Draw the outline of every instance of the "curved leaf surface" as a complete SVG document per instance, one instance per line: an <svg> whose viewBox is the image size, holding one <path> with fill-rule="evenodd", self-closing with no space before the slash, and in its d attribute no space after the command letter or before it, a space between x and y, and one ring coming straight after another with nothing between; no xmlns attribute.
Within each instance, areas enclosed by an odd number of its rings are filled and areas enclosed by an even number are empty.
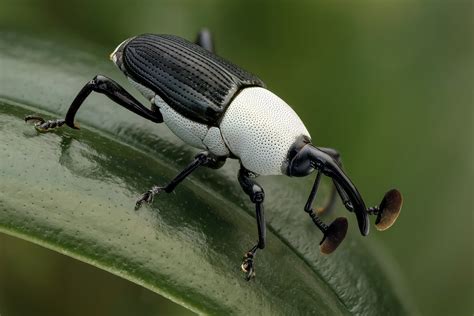
<svg viewBox="0 0 474 316"><path fill-rule="evenodd" d="M91 96L77 116L83 130L75 131L65 128L54 133L39 134L22 120L25 114L38 113L56 117L63 115L81 86L99 72L118 79L122 75L110 64L97 58L57 44L7 34L0 34L0 59L2 71L0 81L0 231L34 242L116 274L157 292L198 313L221 314L332 314L397 315L413 312L413 306L405 296L396 271L389 258L371 237L365 238L358 235L354 218L349 218L352 227L345 241L333 255L322 256L317 245L322 236L302 210L311 186L311 179L293 179L282 177L270 177L259 179L266 191L266 211L269 231L267 248L258 254L256 261L257 278L251 282L245 282L239 268L243 253L256 241L256 229L253 208L236 181L237 164L234 160L218 171L203 168L181 184L173 194L159 196L152 205L134 212L134 200L152 185L165 183L191 160L195 151L176 138L165 126L148 122L117 106L103 96ZM328 195L327 184L320 196Z"/></svg>

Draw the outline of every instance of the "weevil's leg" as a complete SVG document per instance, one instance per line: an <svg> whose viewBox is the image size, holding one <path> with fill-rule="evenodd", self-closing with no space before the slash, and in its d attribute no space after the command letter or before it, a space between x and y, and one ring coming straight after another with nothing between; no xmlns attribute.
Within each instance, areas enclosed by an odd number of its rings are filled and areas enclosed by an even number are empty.
<svg viewBox="0 0 474 316"><path fill-rule="evenodd" d="M344 193L342 197L348 197L353 210L356 216L360 232L365 236L369 233L369 222L365 204L360 194L355 186L336 161L328 154L309 144L303 146L291 160L288 167L288 174L298 176L307 174L312 171L311 168L316 169L325 175L331 177L337 185L336 188L341 188Z"/></svg>
<svg viewBox="0 0 474 316"><path fill-rule="evenodd" d="M339 184L333 179L332 180L334 185L333 190L331 194L335 199L335 192L337 192L341 198L342 201L345 207L348 211L353 212L354 208L349 198L345 192ZM316 147L320 150L331 156L340 168L342 168L342 162L340 157L340 153L336 150L332 148L320 147ZM318 213L321 214L322 212L318 210Z"/></svg>
<svg viewBox="0 0 474 316"><path fill-rule="evenodd" d="M28 115L24 117L25 122L30 122L28 121L34 122L34 126L38 131L43 132L47 131L48 129L52 129L60 127L65 124L65 120L63 119L58 119L45 121L42 117L35 115Z"/></svg>
<svg viewBox="0 0 474 316"><path fill-rule="evenodd" d="M340 154L336 149L324 147L315 147L318 149L324 152L332 157L337 163L340 167L342 167L342 163L341 159Z"/></svg>
<svg viewBox="0 0 474 316"><path fill-rule="evenodd" d="M96 75L93 79L86 84L80 91L71 104L67 113L65 119L59 119L47 121L38 116L33 116L33 115L25 117L25 121L36 121L35 126L38 131L44 132L54 128L59 127L65 124L72 128L78 129L78 125L74 124L74 118L78 110L88 96L93 91L104 94L116 103L141 116L156 123L161 123L163 120L161 113L157 111L153 111L147 108L138 101L116 82L109 78L101 75Z"/></svg>
<svg viewBox="0 0 474 316"><path fill-rule="evenodd" d="M392 189L385 194L383 199L381 203L377 206L367 208L366 211L367 214L376 216L375 225L378 231L383 231L391 227L397 219L400 213L402 206L403 202L403 198L400 192L396 189ZM353 213L354 207L351 202L347 194L336 181L335 186L341 198L346 209Z"/></svg>
<svg viewBox="0 0 474 316"><path fill-rule="evenodd" d="M340 188L338 184L338 183L333 180L333 186L332 186L329 198L324 206L316 209L317 215L321 215L329 211L333 208L336 201L336 195L338 192L340 196L342 194L339 192L343 192ZM316 147L320 150L328 154L329 155L336 161L338 165L342 168L342 163L340 157L340 153L336 150L332 148L320 147ZM345 199L341 197L343 201Z"/></svg>
<svg viewBox="0 0 474 316"><path fill-rule="evenodd" d="M340 217L333 221L330 226L327 226L316 214L313 209L313 204L316 198L317 192L323 172L322 170L318 172L309 197L304 209L308 213L312 220L315 225L320 229L324 236L320 243L320 251L325 254L329 254L333 252L340 244L344 239L347 232L348 224L346 218Z"/></svg>
<svg viewBox="0 0 474 316"><path fill-rule="evenodd" d="M212 36L211 32L206 28L203 28L197 35L195 42L198 45L213 53L215 52L214 42Z"/></svg>
<svg viewBox="0 0 474 316"><path fill-rule="evenodd" d="M307 143L301 148L291 160L288 169L288 174L298 176L305 175L312 171L311 169L316 169L321 173L332 178L336 188L343 201L346 208L355 214L358 224L360 232L363 236L367 236L369 232L369 219L368 215L377 215L376 224L377 229L382 230L387 229L393 225L400 213L403 202L402 194L397 190L393 189L387 192L379 206L367 208L361 196L356 187L344 172L339 161L326 152ZM344 236L347 229L346 220L339 220L336 226L337 220L327 227L328 232L324 234L327 238L331 234L335 236L344 230ZM310 211L309 205L312 204L319 182L320 175L318 175L305 210ZM325 227L319 224L315 221L319 228L324 231ZM330 229L334 224L334 230ZM316 220L315 216L310 216Z"/></svg>
<svg viewBox="0 0 474 316"><path fill-rule="evenodd" d="M397 189L392 189L386 193L382 201L378 206L370 207L366 209L367 214L376 216L375 226L379 230L385 230L392 226L398 217L403 203L403 199L401 194ZM343 189L340 184L333 180L335 188L341 198L346 209L353 213L354 208L347 194ZM320 150L331 156L342 170L342 163L340 157L340 153L336 150L331 148L317 147Z"/></svg>
<svg viewBox="0 0 474 316"><path fill-rule="evenodd" d="M256 253L258 249L264 249L266 241L266 233L263 204L264 198L264 191L262 187L252 179L253 174L241 166L239 171L238 178L240 184L245 193L249 196L251 201L255 204L256 210L256 215L258 231L258 241L244 256L241 268L246 274L246 280L249 280L255 276L254 259Z"/></svg>
<svg viewBox="0 0 474 316"><path fill-rule="evenodd" d="M212 168L217 168L223 165L221 157L216 157L207 152L202 152L195 156L194 160L183 170L173 179L165 186L154 186L146 192L137 200L136 204L135 209L139 209L143 203L151 203L155 195L162 192L171 193L180 182L181 182L195 170L201 166L208 166Z"/></svg>
<svg viewBox="0 0 474 316"><path fill-rule="evenodd" d="M375 226L378 230L382 231L387 229L393 225L400 213L403 202L403 198L400 192L396 189L392 189L385 194L383 200L378 206L370 207L366 209L367 214L376 216ZM337 182L333 180L336 189L343 202L344 206L351 212L353 212L354 208L347 194ZM340 159L340 155L337 150L330 148L324 148L318 147L318 149L330 155L342 169L342 163Z"/></svg>
<svg viewBox="0 0 474 316"><path fill-rule="evenodd" d="M347 195L340 185L333 179L334 186L332 192L331 191L332 204L335 202L335 193L337 192L341 198L343 204L348 211L353 212L354 208L350 201L349 197ZM336 150L332 148L320 147L316 147L320 150L326 153L332 157L341 169L342 169L342 162L340 157L340 153ZM324 212L325 210L320 211L318 208L318 213L320 214ZM329 208L333 206L331 205L328 204Z"/></svg>

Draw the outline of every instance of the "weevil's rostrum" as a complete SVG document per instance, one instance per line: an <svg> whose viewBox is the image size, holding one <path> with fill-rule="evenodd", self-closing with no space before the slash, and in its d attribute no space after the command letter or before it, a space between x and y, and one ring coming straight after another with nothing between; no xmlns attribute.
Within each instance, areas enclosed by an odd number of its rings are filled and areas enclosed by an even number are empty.
<svg viewBox="0 0 474 316"><path fill-rule="evenodd" d="M241 267L248 281L255 275L254 261L257 250L265 248L266 236L263 204L265 197L264 190L254 179L261 175L284 175L294 177L302 177L317 172L309 197L303 209L324 235L319 247L322 253L329 254L337 248L346 236L348 225L346 217L338 217L328 226L317 216L329 209L339 195L346 209L355 215L361 235L366 236L369 232L369 216L374 214L376 229L387 230L396 220L400 212L403 200L399 190L388 190L379 206L367 208L361 194L343 170L339 153L334 149L315 146L308 131L300 118L288 104L266 88L264 83L257 77L215 54L211 34L206 30L202 30L194 43L173 35L144 34L125 40L113 51L110 58L129 80L151 103L150 107L144 106L115 81L102 75L97 75L83 87L73 101L64 119L46 121L37 115L26 116L25 121L34 121L36 129L41 132L53 130L65 124L72 128L79 128L74 121L75 114L92 91L104 94L119 105L151 121L165 124L186 143L202 150L188 166L166 185L153 187L136 201L135 208L153 201L153 197L162 192L171 193L178 184L200 166L216 169L222 167L227 159L239 159L241 168L238 173L238 180L243 190L255 206L258 231L258 241L244 256ZM334 184L330 201L322 208L315 211L313 206L322 175L332 178Z"/></svg>

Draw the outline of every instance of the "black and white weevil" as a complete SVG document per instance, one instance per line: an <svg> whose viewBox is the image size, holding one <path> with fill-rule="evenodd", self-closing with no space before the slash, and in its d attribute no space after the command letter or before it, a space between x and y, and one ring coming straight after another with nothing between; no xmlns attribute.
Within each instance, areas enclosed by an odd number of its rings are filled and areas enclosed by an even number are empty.
<svg viewBox="0 0 474 316"><path fill-rule="evenodd" d="M330 207L337 192L349 212L355 213L361 235L366 236L369 232L368 215L376 215L376 229L384 230L390 227L398 217L402 204L402 197L399 191L394 189L387 192L379 206L367 208L357 189L342 169L339 153L333 149L313 146L307 129L293 109L277 96L265 88L265 84L257 77L226 60L214 54L213 42L210 34L206 29L198 34L195 44L177 36L146 34L127 39L114 50L110 58L129 80L151 103L151 109L144 106L113 80L101 75L96 76L84 86L73 101L64 119L46 121L37 115L26 116L25 121L34 121L36 129L42 132L65 125L77 129L74 118L80 106L92 91L104 94L121 106L153 122L166 124L177 136L190 145L205 150L197 155L189 165L165 186L154 186L136 201L136 210L145 202L152 202L153 196L163 192L170 193L182 181L200 166L219 168L223 166L227 158L239 159L241 165L238 175L238 180L243 190L255 205L258 230L258 242L244 255L242 267L248 281L254 274L254 258L257 250L265 248L264 189L253 179L259 175L286 175L292 177L305 177L317 169L317 175L309 197L304 209L324 235L320 245L321 252L327 254L333 252L345 237L348 226L346 217L338 217L328 227L317 215L313 207L322 174L331 177L334 183L331 201L317 213L321 213Z"/></svg>

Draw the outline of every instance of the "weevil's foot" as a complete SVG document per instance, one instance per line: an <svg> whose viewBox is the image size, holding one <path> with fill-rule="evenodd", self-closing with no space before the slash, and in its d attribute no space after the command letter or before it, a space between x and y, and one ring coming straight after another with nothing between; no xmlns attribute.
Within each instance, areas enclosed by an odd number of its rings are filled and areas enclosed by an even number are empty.
<svg viewBox="0 0 474 316"><path fill-rule="evenodd" d="M397 219L400 213L403 202L403 198L400 192L396 189L392 189L386 193L379 207L379 211L375 222L376 230L383 231L391 227Z"/></svg>
<svg viewBox="0 0 474 316"><path fill-rule="evenodd" d="M42 117L35 115L28 115L24 117L25 122L33 121L32 122L40 124L44 123L45 121Z"/></svg>
<svg viewBox="0 0 474 316"><path fill-rule="evenodd" d="M34 124L35 129L39 132L47 132L53 129L60 127L65 124L65 120L64 119L60 119L52 120L45 121L42 117L34 115L29 115L24 118L25 122L33 122Z"/></svg>
<svg viewBox="0 0 474 316"><path fill-rule="evenodd" d="M348 223L346 217L339 217L334 220L328 228L324 235L323 239L320 243L320 249L321 253L325 254L329 254L333 252L341 243L344 239L346 235L348 228Z"/></svg>
<svg viewBox="0 0 474 316"><path fill-rule="evenodd" d="M155 186L146 192L136 201L135 210L137 210L144 204L142 203L147 203L149 204L153 202L154 196L158 194L164 190L164 188L162 187Z"/></svg>
<svg viewBox="0 0 474 316"><path fill-rule="evenodd" d="M241 268L244 273L246 273L245 279L248 281L255 277L255 271L253 266L254 254L253 252L249 252L244 255L244 256Z"/></svg>

